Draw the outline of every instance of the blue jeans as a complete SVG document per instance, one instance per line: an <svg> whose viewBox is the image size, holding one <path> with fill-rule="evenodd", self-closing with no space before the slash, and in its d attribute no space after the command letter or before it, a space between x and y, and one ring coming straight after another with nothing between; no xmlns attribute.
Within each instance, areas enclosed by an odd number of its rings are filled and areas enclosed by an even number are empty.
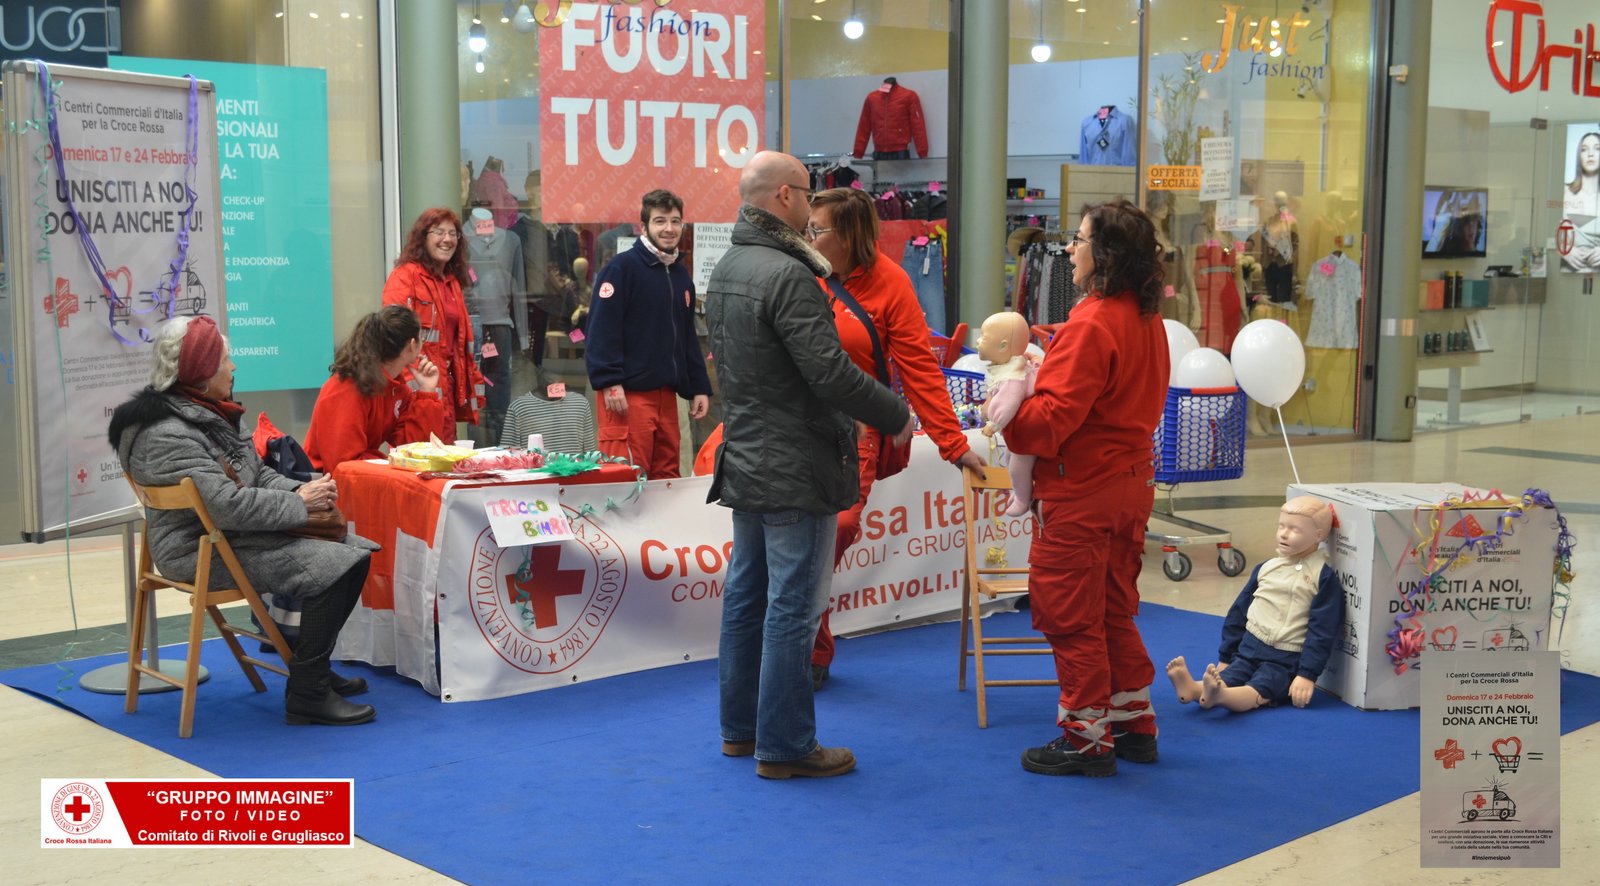
<svg viewBox="0 0 1600 886"><path fill-rule="evenodd" d="M942 335L950 331L946 326L946 313L942 247L935 242L920 246L908 241L902 255L901 266L908 273L929 327Z"/></svg>
<svg viewBox="0 0 1600 886"><path fill-rule="evenodd" d="M810 674L811 650L831 584L837 514L814 515L797 510L763 514L734 511L733 516L733 548L724 592L719 658L721 737L728 741L756 741L756 759L775 763L803 758L816 750L815 710Z"/></svg>

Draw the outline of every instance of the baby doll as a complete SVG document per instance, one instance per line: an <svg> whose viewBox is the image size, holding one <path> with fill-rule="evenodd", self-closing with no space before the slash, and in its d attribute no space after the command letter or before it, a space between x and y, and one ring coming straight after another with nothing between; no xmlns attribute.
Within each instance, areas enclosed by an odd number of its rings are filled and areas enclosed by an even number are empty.
<svg viewBox="0 0 1600 886"><path fill-rule="evenodd" d="M987 394L982 413L987 421L980 432L990 437L1005 427L1015 415L1023 399L1033 394L1037 367L1026 355L1030 332L1026 319L1018 312L999 312L991 315L983 322L977 344L978 355L989 364L986 369ZM1013 489L1005 514L1019 517L1030 509L1032 499L1034 457L1012 452L1009 471Z"/></svg>
<svg viewBox="0 0 1600 886"><path fill-rule="evenodd" d="M1320 545L1331 533L1334 516L1330 505L1313 496L1300 496L1288 501L1279 512L1275 556L1257 567L1225 619L1218 662L1207 666L1201 681L1196 682L1181 655L1168 663L1167 672L1182 703L1198 700L1202 708L1220 706L1237 713L1288 700L1298 707L1305 707L1313 695L1316 681L1331 655L1343 614L1343 590Z"/></svg>

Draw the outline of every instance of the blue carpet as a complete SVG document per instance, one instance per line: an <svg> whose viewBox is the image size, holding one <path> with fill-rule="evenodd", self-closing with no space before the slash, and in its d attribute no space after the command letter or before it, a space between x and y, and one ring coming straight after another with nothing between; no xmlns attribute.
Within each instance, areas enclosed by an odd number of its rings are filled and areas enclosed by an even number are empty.
<svg viewBox="0 0 1600 886"><path fill-rule="evenodd" d="M817 699L821 740L854 748L859 771L838 779L767 782L754 776L752 760L723 758L718 749L715 662L694 663L495 701L445 705L394 673L351 665L340 670L368 677L380 719L360 728L284 728L281 723L281 679L268 675L269 692L254 694L219 642L207 642L204 658L214 678L200 690L194 739L177 739L178 694L145 696L137 715L124 715L121 697L57 691L62 670L54 664L0 674L7 684L60 700L102 725L227 777L355 777L357 833L364 839L466 883L541 882L805 883L854 882L1060 882L1086 879L1095 871L1125 883L1176 883L1209 872L1418 790L1417 712L1360 712L1323 693L1305 710L1277 709L1236 716L1177 704L1159 667L1155 698L1162 728L1159 764L1122 764L1115 779L1047 778L1022 771L1020 751L1054 737L1054 688L993 689L989 694L990 728L977 729L973 690L955 691L956 626L942 624L841 641L833 678ZM1158 667L1179 653L1200 664L1214 654L1221 619L1147 604L1139 622ZM1569 731L1600 719L1600 679L1563 672L1563 729ZM1047 658L989 659L1009 675L1049 676ZM1006 614L984 622L990 635L1027 632L1026 614ZM115 659L109 657L67 663L77 674ZM1293 802L1277 801L1291 778Z"/></svg>

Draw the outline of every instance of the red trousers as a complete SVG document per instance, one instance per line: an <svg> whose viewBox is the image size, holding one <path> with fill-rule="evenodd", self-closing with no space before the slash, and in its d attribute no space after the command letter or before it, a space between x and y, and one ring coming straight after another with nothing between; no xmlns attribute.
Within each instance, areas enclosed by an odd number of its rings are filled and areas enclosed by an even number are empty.
<svg viewBox="0 0 1600 886"><path fill-rule="evenodd" d="M866 429L858 438L858 454L860 465L860 492L857 501L848 509L839 513L836 537L834 569L837 569L849 547L861 538L861 516L876 478L878 454L883 438L882 433L874 429ZM812 661L813 665L830 666L834 657L835 645L829 622L829 608L825 606L814 643Z"/></svg>
<svg viewBox="0 0 1600 886"><path fill-rule="evenodd" d="M1031 545L1029 583L1033 624L1052 646L1061 690L1057 720L1075 749L1091 754L1111 751L1113 731L1157 732L1148 690L1155 676L1153 666L1134 621L1139 603L1137 579L1141 569L1145 530L1155 493L1147 481L1148 467L1118 475L1082 502L1041 501L1041 521Z"/></svg>
<svg viewBox="0 0 1600 886"><path fill-rule="evenodd" d="M676 393L671 388L664 387L651 391L625 391L628 409L624 415L619 415L606 408L603 393L596 392L597 439L600 451L607 456L625 459L646 471L647 479L680 478L680 439Z"/></svg>

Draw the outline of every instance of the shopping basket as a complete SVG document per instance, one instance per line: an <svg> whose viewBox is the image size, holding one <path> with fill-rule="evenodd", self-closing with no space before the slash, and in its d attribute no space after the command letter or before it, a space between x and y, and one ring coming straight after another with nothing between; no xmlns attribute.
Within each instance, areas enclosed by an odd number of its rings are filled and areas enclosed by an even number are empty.
<svg viewBox="0 0 1600 886"><path fill-rule="evenodd" d="M1236 479L1242 475L1246 436L1247 396L1237 388L1169 388L1162 417L1153 436L1155 480L1167 493L1166 509L1154 509L1150 518L1189 529L1193 534L1177 535L1154 532L1147 527L1146 540L1160 543L1164 554L1163 571L1173 581L1183 581L1193 569L1190 558L1177 549L1181 546L1215 544L1218 551L1218 568L1226 576L1236 576L1244 570L1245 556L1232 546L1229 531L1179 517L1173 511L1172 494L1178 483Z"/></svg>

